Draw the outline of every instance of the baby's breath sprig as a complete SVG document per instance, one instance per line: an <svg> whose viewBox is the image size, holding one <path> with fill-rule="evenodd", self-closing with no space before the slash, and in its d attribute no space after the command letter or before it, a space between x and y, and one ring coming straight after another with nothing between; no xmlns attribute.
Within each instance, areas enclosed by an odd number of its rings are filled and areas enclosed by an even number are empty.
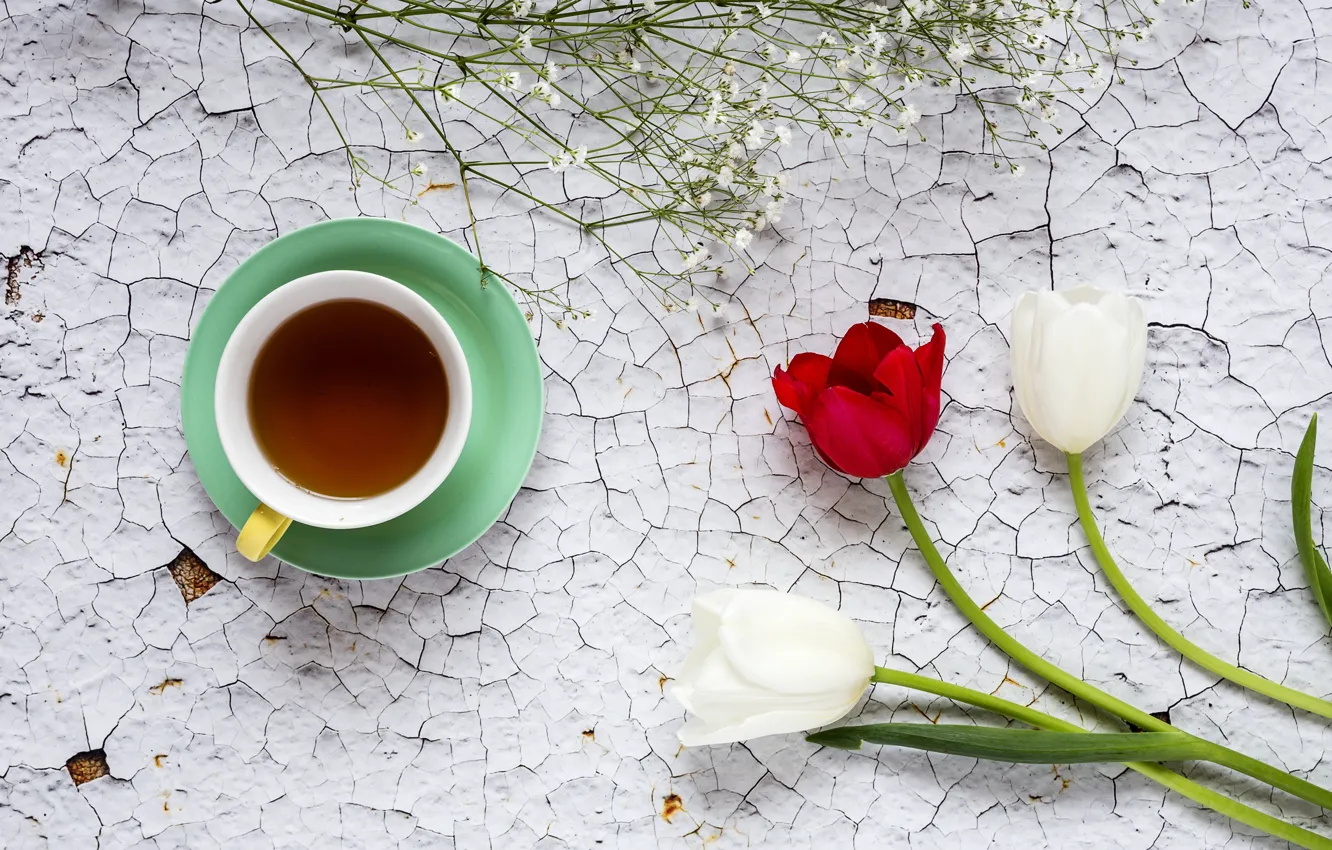
<svg viewBox="0 0 1332 850"><path fill-rule="evenodd" d="M820 134L836 145L861 132L885 133L890 141L920 138L923 114L946 110L948 98L965 97L976 106L995 165L1021 176L1012 143L1043 145L1040 125L1056 123L1060 96L1077 96L1111 83L1121 43L1146 37L1153 23L1132 0L1103 0L1089 9L1068 0L904 0L895 4L830 0L700 2L677 0L360 0L335 6L318 0L264 0L270 6L304 13L347 41L346 53L365 60L361 75L322 75L306 67L254 13L253 0L237 2L300 71L339 135L355 182L375 180L417 202L410 178L424 179L426 165L416 164L403 178L387 179L373 170L346 136L328 99L335 92L373 91L396 121L408 146L420 147L424 135L436 136L452 163L429 164L431 172L456 173L468 214L470 240L485 270L504 278L537 309L564 323L590 317L571 303L570 287L517 280L488 265L473 198L479 184L518 196L584 232L614 266L645 284L665 308L685 310L708 298L709 282L735 262L748 267L757 235L781 222L789 197L779 149ZM448 122L465 116L486 140L454 143ZM649 254L625 252L645 235L655 248ZM621 227L641 235L634 240L612 238Z"/></svg>

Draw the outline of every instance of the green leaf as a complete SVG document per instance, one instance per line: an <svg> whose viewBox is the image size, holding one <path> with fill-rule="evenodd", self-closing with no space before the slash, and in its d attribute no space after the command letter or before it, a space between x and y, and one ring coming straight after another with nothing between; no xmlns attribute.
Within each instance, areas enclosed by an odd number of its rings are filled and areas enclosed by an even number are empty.
<svg viewBox="0 0 1332 850"><path fill-rule="evenodd" d="M861 743L881 744L1010 763L1057 764L1142 761L1151 762L1205 759L1208 755L1208 744L1181 733L1082 733L956 725L935 725L908 723L887 723L829 729L806 736L814 744L844 749L858 749Z"/></svg>
<svg viewBox="0 0 1332 850"><path fill-rule="evenodd" d="M1292 506L1294 530L1300 555L1311 589L1326 620L1332 625L1332 574L1325 559L1316 549L1312 533L1311 505L1317 418L1316 413L1312 418L1297 455L1292 481Z"/></svg>

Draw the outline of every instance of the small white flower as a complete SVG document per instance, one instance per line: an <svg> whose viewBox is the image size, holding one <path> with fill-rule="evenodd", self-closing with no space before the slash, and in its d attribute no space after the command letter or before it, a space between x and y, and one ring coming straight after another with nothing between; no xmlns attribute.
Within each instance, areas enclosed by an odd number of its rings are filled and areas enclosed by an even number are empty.
<svg viewBox="0 0 1332 850"><path fill-rule="evenodd" d="M719 169L716 181L717 186L722 189L731 189L734 184L734 172L731 166L725 165Z"/></svg>
<svg viewBox="0 0 1332 850"><path fill-rule="evenodd" d="M877 25L871 24L866 37L866 45L871 48L873 55L877 56L881 52L887 41L886 35L878 30Z"/></svg>
<svg viewBox="0 0 1332 850"><path fill-rule="evenodd" d="M775 56L779 53L778 49L771 44L766 43L757 50L763 58L768 61L773 61Z"/></svg>
<svg viewBox="0 0 1332 850"><path fill-rule="evenodd" d="M547 166L552 172L559 173L566 171L572 164L572 158L568 151L563 151L548 162Z"/></svg>
<svg viewBox="0 0 1332 850"><path fill-rule="evenodd" d="M799 51L793 50L788 50L785 59L785 65L793 67L798 67L803 60L803 56Z"/></svg>
<svg viewBox="0 0 1332 850"><path fill-rule="evenodd" d="M850 110L858 110L865 106L866 102L862 96L858 93L852 95L847 104Z"/></svg>
<svg viewBox="0 0 1332 850"><path fill-rule="evenodd" d="M680 164L687 165L695 160L696 155L693 149L686 147L677 156L677 160Z"/></svg>
<svg viewBox="0 0 1332 850"><path fill-rule="evenodd" d="M1058 117L1059 111L1057 106L1052 102L1042 103L1039 119L1047 123L1052 123Z"/></svg>
<svg viewBox="0 0 1332 850"><path fill-rule="evenodd" d="M905 127L915 126L921 119L922 115L920 109L914 104L907 103L904 107L899 117Z"/></svg>
<svg viewBox="0 0 1332 850"><path fill-rule="evenodd" d="M547 81L553 83L557 81L561 75L560 67L548 60L544 66L542 74Z"/></svg>
<svg viewBox="0 0 1332 850"><path fill-rule="evenodd" d="M650 15L657 13L658 7L656 0L643 0L642 7L644 12Z"/></svg>
<svg viewBox="0 0 1332 850"><path fill-rule="evenodd" d="M947 52L947 58L954 63L959 63L964 61L974 53L974 47L968 42L953 41Z"/></svg>
<svg viewBox="0 0 1332 850"><path fill-rule="evenodd" d="M820 45L830 45L836 43L836 37L827 31L821 31L818 36L817 40Z"/></svg>
<svg viewBox="0 0 1332 850"><path fill-rule="evenodd" d="M588 149L586 145L578 145L573 152L573 164L580 167L584 165L588 153Z"/></svg>
<svg viewBox="0 0 1332 850"><path fill-rule="evenodd" d="M745 144L751 148L755 148L761 145L765 136L765 132L762 125L759 121L755 121L750 124L745 137Z"/></svg>
<svg viewBox="0 0 1332 850"><path fill-rule="evenodd" d="M835 64L835 68L837 72L845 72L849 67L849 61L845 58L839 58Z"/></svg>
<svg viewBox="0 0 1332 850"><path fill-rule="evenodd" d="M790 146L792 138L792 133L789 127L785 125L775 125L774 132L778 141L781 146Z"/></svg>
<svg viewBox="0 0 1332 850"><path fill-rule="evenodd" d="M974 0L968 4L966 11L966 15L970 17L974 17L978 14L979 8L978 3Z"/></svg>
<svg viewBox="0 0 1332 850"><path fill-rule="evenodd" d="M753 237L753 232L743 226L736 229L729 239L730 242L737 251L743 251L752 243Z"/></svg>
<svg viewBox="0 0 1332 850"><path fill-rule="evenodd" d="M727 146L726 155L728 160L740 160L744 154L744 146L738 142L732 142Z"/></svg>
<svg viewBox="0 0 1332 850"><path fill-rule="evenodd" d="M525 17L531 12L533 4L532 0L514 0L513 5L514 13L516 17Z"/></svg>
<svg viewBox="0 0 1332 850"><path fill-rule="evenodd" d="M428 174L425 164L418 163L412 167L411 172L415 176L423 178Z"/></svg>
<svg viewBox="0 0 1332 850"><path fill-rule="evenodd" d="M752 113L757 112L767 105L769 96L769 85L765 82L761 82L758 87L755 99L748 110Z"/></svg>
<svg viewBox="0 0 1332 850"><path fill-rule="evenodd" d="M689 271L706 261L708 254L706 248L700 247L683 258L683 267L682 271Z"/></svg>
<svg viewBox="0 0 1332 850"><path fill-rule="evenodd" d="M558 107L562 101L562 97L558 92L554 91L549 82L544 80L540 80L532 87L531 92L533 96L553 107Z"/></svg>
<svg viewBox="0 0 1332 850"><path fill-rule="evenodd" d="M729 20L730 24L734 26L737 26L743 23L743 12L739 9L734 9L731 13Z"/></svg>
<svg viewBox="0 0 1332 850"><path fill-rule="evenodd" d="M461 88L461 84L457 83L452 83L444 86L442 91L446 100L451 100L456 101L460 98Z"/></svg>
<svg viewBox="0 0 1332 850"><path fill-rule="evenodd" d="M700 303L697 297L691 297L683 303L682 308L688 312L693 313L698 311Z"/></svg>
<svg viewBox="0 0 1332 850"><path fill-rule="evenodd" d="M584 320L594 320L597 316L597 310L594 308L588 308L583 310L581 315Z"/></svg>
<svg viewBox="0 0 1332 850"><path fill-rule="evenodd" d="M761 2L756 5L755 14L760 20L768 17L772 14L772 9L764 3Z"/></svg>
<svg viewBox="0 0 1332 850"><path fill-rule="evenodd" d="M1011 174L1014 179L1021 178L1025 172L1025 165L1015 163L1010 165L1010 170Z"/></svg>
<svg viewBox="0 0 1332 850"><path fill-rule="evenodd" d="M753 231L756 233L762 232L767 226L767 221L765 216L761 213L753 219L752 226Z"/></svg>
<svg viewBox="0 0 1332 850"><path fill-rule="evenodd" d="M712 202L712 195L710 191L705 191L697 197L696 204L700 209L705 208Z"/></svg>
<svg viewBox="0 0 1332 850"><path fill-rule="evenodd" d="M532 48L532 40L529 32L525 31L519 33L515 41L515 49L521 52Z"/></svg>
<svg viewBox="0 0 1332 850"><path fill-rule="evenodd" d="M418 142L423 138L422 134L409 127L405 127L405 132L406 138L408 142L414 144Z"/></svg>
<svg viewBox="0 0 1332 850"><path fill-rule="evenodd" d="M703 122L705 129L712 130L721 122L721 110L719 106L714 103L705 114Z"/></svg>
<svg viewBox="0 0 1332 850"><path fill-rule="evenodd" d="M521 73L516 71L511 71L507 72L501 72L497 82L500 89L512 92L519 92L522 88L522 80Z"/></svg>

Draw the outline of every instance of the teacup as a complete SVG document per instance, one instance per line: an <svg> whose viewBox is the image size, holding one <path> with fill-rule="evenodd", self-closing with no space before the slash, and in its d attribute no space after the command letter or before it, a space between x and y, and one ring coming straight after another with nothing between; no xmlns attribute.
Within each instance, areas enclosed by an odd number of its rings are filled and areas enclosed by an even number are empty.
<svg viewBox="0 0 1332 850"><path fill-rule="evenodd" d="M237 477L260 502L241 530L236 546L242 555L256 561L266 556L293 522L329 529L359 528L386 522L414 508L439 487L455 464L466 441L471 418L472 396L468 366L460 344L446 321L425 299L408 288L379 274L335 269L306 276L280 286L250 309L230 336L220 360L214 396L216 422L222 448ZM299 485L278 471L257 438L251 407L251 380L265 345L289 319L319 305L334 301L367 302L395 312L424 334L442 366L447 383L447 412L436 447L412 475L387 491L357 498L327 495Z"/></svg>

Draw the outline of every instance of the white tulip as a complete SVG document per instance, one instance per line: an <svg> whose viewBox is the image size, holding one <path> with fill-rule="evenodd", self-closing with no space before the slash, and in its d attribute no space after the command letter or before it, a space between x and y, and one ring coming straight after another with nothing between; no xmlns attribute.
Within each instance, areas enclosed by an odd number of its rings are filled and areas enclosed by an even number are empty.
<svg viewBox="0 0 1332 850"><path fill-rule="evenodd" d="M853 709L875 672L874 654L856 624L839 612L811 599L762 588L722 589L694 599L692 621L696 641L669 693L694 715L678 732L682 745L696 746L734 742L766 735L803 731L832 723Z"/></svg>
<svg viewBox="0 0 1332 850"><path fill-rule="evenodd" d="M1145 361L1147 322L1139 299L1084 286L1061 292L1025 292L1018 300L1012 318L1012 374L1018 402L1026 419L1045 440L1067 453L1080 453L1104 437L1116 426L1132 402L1141 383Z"/></svg>

